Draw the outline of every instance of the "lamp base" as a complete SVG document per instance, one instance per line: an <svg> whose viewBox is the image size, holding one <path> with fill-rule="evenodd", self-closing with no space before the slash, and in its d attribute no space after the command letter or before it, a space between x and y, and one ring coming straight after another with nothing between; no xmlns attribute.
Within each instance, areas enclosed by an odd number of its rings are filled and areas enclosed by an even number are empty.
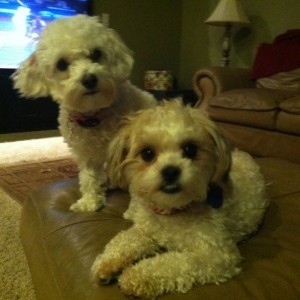
<svg viewBox="0 0 300 300"><path fill-rule="evenodd" d="M225 26L225 30L224 39L222 46L222 56L221 65L222 67L226 67L230 65L230 59L231 41L231 33L232 25L229 23L228 22Z"/></svg>

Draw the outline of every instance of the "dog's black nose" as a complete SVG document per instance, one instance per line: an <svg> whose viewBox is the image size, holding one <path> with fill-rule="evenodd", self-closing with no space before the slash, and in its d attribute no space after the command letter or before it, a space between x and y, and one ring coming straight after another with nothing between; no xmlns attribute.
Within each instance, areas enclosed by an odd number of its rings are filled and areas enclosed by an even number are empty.
<svg viewBox="0 0 300 300"><path fill-rule="evenodd" d="M83 77L81 83L82 81L82 84L85 88L90 90L95 89L96 85L97 87L98 81L97 76L93 74L88 74Z"/></svg>
<svg viewBox="0 0 300 300"><path fill-rule="evenodd" d="M181 169L179 167L173 166L170 165L170 166L165 167L161 172L163 177L167 184L168 183L173 183L177 181L181 173Z"/></svg>

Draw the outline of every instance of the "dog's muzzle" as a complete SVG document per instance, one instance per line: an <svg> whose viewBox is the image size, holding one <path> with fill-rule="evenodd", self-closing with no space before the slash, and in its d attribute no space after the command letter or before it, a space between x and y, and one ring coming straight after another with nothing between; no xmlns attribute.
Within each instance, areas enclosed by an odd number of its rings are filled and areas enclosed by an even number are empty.
<svg viewBox="0 0 300 300"><path fill-rule="evenodd" d="M98 79L96 75L94 74L86 74L82 79L81 81L82 85L89 91L85 94L95 93L95 90L98 84Z"/></svg>
<svg viewBox="0 0 300 300"><path fill-rule="evenodd" d="M174 194L179 192L183 189L182 188L178 181L181 175L181 169L178 167L170 165L161 170L161 174L163 178L164 182L160 189L162 192L170 194Z"/></svg>

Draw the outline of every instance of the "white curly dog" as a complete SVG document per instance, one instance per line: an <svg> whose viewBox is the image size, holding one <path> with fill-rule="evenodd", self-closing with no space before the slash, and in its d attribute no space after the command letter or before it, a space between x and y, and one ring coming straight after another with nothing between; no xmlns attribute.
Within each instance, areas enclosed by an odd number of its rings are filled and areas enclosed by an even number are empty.
<svg viewBox="0 0 300 300"><path fill-rule="evenodd" d="M168 292L187 292L195 284L218 283L224 282L239 273L241 269L240 263L242 259L237 246L237 242L256 231L262 220L268 201L265 195L265 183L258 166L249 154L236 150L232 152L214 123L198 109L183 106L180 102L174 101L136 113L130 117L111 142L108 163L108 175L115 185L125 188L129 187L131 201L124 217L133 221L133 227L118 234L107 244L102 254L97 257L92 267L91 274L94 280L103 284L109 284L117 275L120 288L124 294L151 299Z"/></svg>
<svg viewBox="0 0 300 300"><path fill-rule="evenodd" d="M152 95L133 86L128 79L133 66L133 60L132 53L122 41L116 32L102 25L97 18L83 15L68 18L56 20L47 27L41 37L36 50L21 66L13 76L15 86L23 96L33 98L45 96L51 96L60 106L59 121L61 134L71 149L80 171L79 176L80 187L82 198L72 205L70 209L74 211L94 211L105 205L105 189L103 185L106 180L104 164L108 143L117 128L120 118L132 111L155 105L155 100Z"/></svg>

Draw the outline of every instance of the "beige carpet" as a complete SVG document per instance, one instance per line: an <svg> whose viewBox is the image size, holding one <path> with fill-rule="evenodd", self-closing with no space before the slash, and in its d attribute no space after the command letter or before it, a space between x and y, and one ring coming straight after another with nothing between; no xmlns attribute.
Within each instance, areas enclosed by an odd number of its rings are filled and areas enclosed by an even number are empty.
<svg viewBox="0 0 300 300"><path fill-rule="evenodd" d="M22 247L19 234L19 227L21 206L6 193L0 189L0 205L1 211L0 234L0 300L34 300L35 298L33 287L29 270ZM41 161L53 159L66 158L70 157L69 151L65 143L63 143L62 138L55 137L55 138L40 139L27 141L0 143L0 166L15 165L26 162Z"/></svg>
<svg viewBox="0 0 300 300"><path fill-rule="evenodd" d="M35 298L31 277L24 253L22 247L19 235L19 225L21 206L17 202L10 198L7 194L0 190L0 203L1 211L0 234L0 255L1 259L0 266L0 300L34 300Z"/></svg>

